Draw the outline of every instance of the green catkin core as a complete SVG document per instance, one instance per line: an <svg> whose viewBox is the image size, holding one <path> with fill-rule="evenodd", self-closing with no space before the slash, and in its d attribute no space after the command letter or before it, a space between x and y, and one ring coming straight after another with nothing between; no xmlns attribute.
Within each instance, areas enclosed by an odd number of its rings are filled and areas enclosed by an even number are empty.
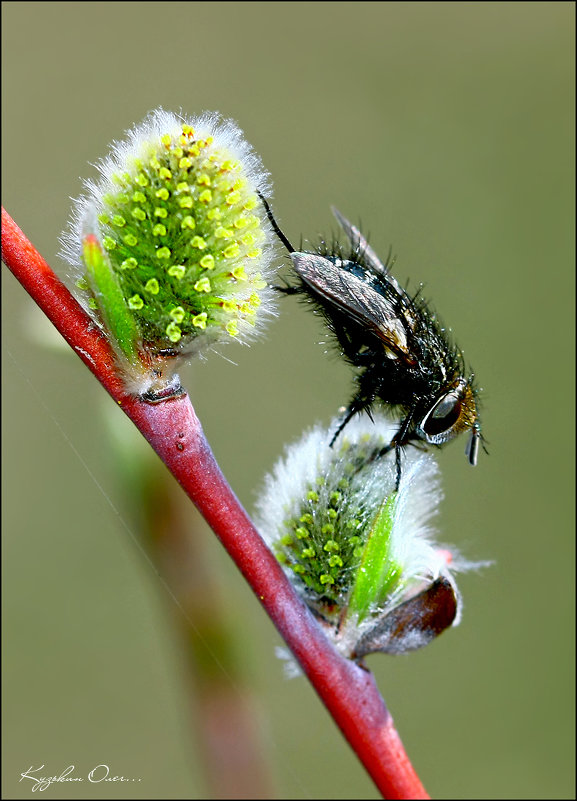
<svg viewBox="0 0 577 801"><path fill-rule="evenodd" d="M185 350L199 333L215 326L227 336L237 336L241 320L252 324L260 301L259 291L267 285L255 268L265 239L258 199L248 183L242 167L228 152L214 144L211 137L198 138L190 125L183 125L179 135L167 134L142 146L139 158L135 158L113 177L116 188L104 197L99 220L101 239L111 274L109 283L113 288L114 319L121 321L124 315L134 320L132 333L127 333L128 324L112 325L112 331L124 353L132 352L137 345L155 354L164 350ZM102 286L96 286L90 275L94 272L85 259L89 287L106 324L110 326L109 302ZM133 336L131 347L125 339Z"/></svg>
<svg viewBox="0 0 577 801"><path fill-rule="evenodd" d="M400 583L401 567L391 558L391 539L396 493L392 493L380 503L362 491L364 478L362 464L370 466L375 453L381 446L375 447L375 440L353 444L345 443L341 448L335 468L318 477L305 492L300 508L295 516L285 521L285 530L273 548L280 562L295 573L296 580L304 586L309 603L327 619L339 619L344 609L361 619L384 602Z"/></svg>

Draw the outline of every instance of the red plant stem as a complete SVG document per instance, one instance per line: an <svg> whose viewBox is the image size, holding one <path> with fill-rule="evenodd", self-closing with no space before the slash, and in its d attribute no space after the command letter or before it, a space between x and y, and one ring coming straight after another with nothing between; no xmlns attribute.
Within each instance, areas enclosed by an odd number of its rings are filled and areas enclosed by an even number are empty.
<svg viewBox="0 0 577 801"><path fill-rule="evenodd" d="M2 208L2 258L19 281L152 446L198 508L242 573L383 796L388 799L427 799L427 795L407 756L372 674L361 666L339 655L294 591L275 558L256 530L220 471L187 395L152 405L126 394L117 373L111 348L87 315L7 213Z"/></svg>

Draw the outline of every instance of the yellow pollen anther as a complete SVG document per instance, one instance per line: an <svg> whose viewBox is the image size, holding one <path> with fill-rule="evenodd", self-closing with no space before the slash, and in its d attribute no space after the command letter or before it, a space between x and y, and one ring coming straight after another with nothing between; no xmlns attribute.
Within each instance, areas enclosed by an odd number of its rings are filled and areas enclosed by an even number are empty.
<svg viewBox="0 0 577 801"><path fill-rule="evenodd" d="M225 258L230 259L238 257L240 251L240 247L236 241L225 248L223 254Z"/></svg>
<svg viewBox="0 0 577 801"><path fill-rule="evenodd" d="M176 277L179 281L183 278L186 272L186 267L183 265L173 265L167 270L169 276Z"/></svg>
<svg viewBox="0 0 577 801"><path fill-rule="evenodd" d="M182 333L180 328L175 322L171 322L165 329L167 335L170 341L174 343L178 342L182 337Z"/></svg>
<svg viewBox="0 0 577 801"><path fill-rule="evenodd" d="M207 312L202 312L192 318L192 322L193 326L202 329L206 329Z"/></svg>
<svg viewBox="0 0 577 801"><path fill-rule="evenodd" d="M194 285L194 289L198 292L203 292L208 293L211 289L211 285L209 280L206 276L202 276Z"/></svg>
<svg viewBox="0 0 577 801"><path fill-rule="evenodd" d="M233 269L231 273L233 277L239 280L246 280L247 276L244 268L241 264Z"/></svg>
<svg viewBox="0 0 577 801"><path fill-rule="evenodd" d="M139 310L143 308L144 302L142 298L138 294L134 294L131 298L128 299L128 307L133 310Z"/></svg>
<svg viewBox="0 0 577 801"><path fill-rule="evenodd" d="M214 268L215 262L214 258L211 254L207 254L199 261L200 265L203 269L210 270Z"/></svg>
<svg viewBox="0 0 577 801"><path fill-rule="evenodd" d="M172 309L169 313L172 319L177 323L182 323L185 317L186 312L182 306L179 306Z"/></svg>
<svg viewBox="0 0 577 801"><path fill-rule="evenodd" d="M146 291L152 294L158 294L159 290L159 284L157 279L153 278L148 280L144 287Z"/></svg>
<svg viewBox="0 0 577 801"><path fill-rule="evenodd" d="M233 191L228 194L225 199L225 203L229 206L235 205L240 199L240 193L237 191Z"/></svg>

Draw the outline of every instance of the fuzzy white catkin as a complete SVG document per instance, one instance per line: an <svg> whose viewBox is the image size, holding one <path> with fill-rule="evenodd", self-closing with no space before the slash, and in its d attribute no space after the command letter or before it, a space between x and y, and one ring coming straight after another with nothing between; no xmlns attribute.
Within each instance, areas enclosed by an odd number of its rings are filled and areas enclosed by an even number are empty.
<svg viewBox="0 0 577 801"><path fill-rule="evenodd" d="M329 470L333 476L341 473L348 459L339 455L339 444L344 438L354 443L365 437L379 438L383 444L390 442L399 425L380 415L374 415L374 423L365 415L350 422L333 447L329 446L331 435L337 425L335 420L328 429L319 425L306 432L300 440L287 447L284 455L265 479L262 491L258 495L257 522L262 535L271 547L284 532L284 522L297 514L307 490L320 475L326 475ZM432 520L437 514L442 497L438 465L432 454L413 448L407 448L403 456L403 467L391 539L392 558L403 566L407 573L416 578L437 577L447 564L445 558L433 542L434 531ZM367 476L361 491L375 509L394 490L396 475L394 451L374 462L374 468Z"/></svg>
<svg viewBox="0 0 577 801"><path fill-rule="evenodd" d="M84 182L84 194L74 202L69 226L61 239L61 256L70 264L74 293L98 326L107 334L113 329L106 321L106 295L86 279L85 248L88 235L94 235L110 265L110 282L118 281L128 316L137 322L129 359L112 332L111 343L117 353L119 366L129 390L141 394L153 379L140 364L133 352L156 354L174 351L175 365L182 356L201 355L233 340L248 345L276 312L277 296L270 283L273 276L274 236L264 207L257 194L271 197L271 177L235 122L212 112L188 118L158 108L112 145L108 156L96 164L101 178ZM147 186L147 197L140 189Z"/></svg>

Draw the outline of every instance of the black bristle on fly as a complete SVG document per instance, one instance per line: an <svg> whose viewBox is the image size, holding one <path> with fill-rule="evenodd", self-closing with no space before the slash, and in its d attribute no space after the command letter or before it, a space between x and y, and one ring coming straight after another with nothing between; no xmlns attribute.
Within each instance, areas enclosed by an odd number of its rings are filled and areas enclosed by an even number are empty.
<svg viewBox="0 0 577 801"><path fill-rule="evenodd" d="M322 314L344 358L357 370L356 391L331 441L331 446L354 415L364 411L370 414L374 404L379 401L392 414L400 415L399 429L392 441L381 453L395 449L398 490L401 474L401 453L404 446L421 442L440 447L463 431L470 431L466 454L471 464L476 464L479 445L484 447L478 415L478 393L472 373L467 377L462 353L451 341L419 291L411 297L389 272L394 263L391 253L383 264L358 228L350 223L337 209L331 209L349 242L347 251L336 241L329 249L325 243L315 252L296 251L279 227L265 198L260 196L272 227L290 255L299 283L276 288L281 292L307 297Z"/></svg>

